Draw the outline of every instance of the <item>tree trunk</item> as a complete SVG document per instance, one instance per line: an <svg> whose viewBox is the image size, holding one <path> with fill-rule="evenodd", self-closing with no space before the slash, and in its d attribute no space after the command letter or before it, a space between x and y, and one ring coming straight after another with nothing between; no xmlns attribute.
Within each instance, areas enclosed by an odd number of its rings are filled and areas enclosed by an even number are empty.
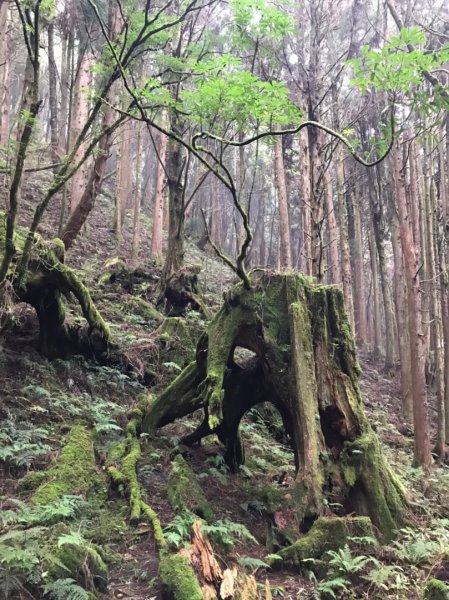
<svg viewBox="0 0 449 600"><path fill-rule="evenodd" d="M398 219L394 212L391 234L394 262L394 295L397 327L396 331L399 349L402 411L404 419L408 425L413 425L413 408L410 353L409 327L408 323L407 302L403 270L404 272Z"/></svg>
<svg viewBox="0 0 449 600"><path fill-rule="evenodd" d="M292 493L299 523L311 523L322 511L329 500L340 503L347 514L354 512L368 515L387 539L401 522L405 503L400 485L392 474L383 457L379 441L369 425L364 414L358 386L358 368L341 292L336 287L310 286L300 274L266 274L249 290L237 285L226 297L224 305L198 343L197 360L186 368L150 407L143 420L142 429L152 434L157 428L200 408L204 408L205 418L199 429L184 440L192 443L214 432L226 446L225 459L233 470L243 461L244 455L238 429L241 419L251 407L262 402L272 402L280 412L287 433L291 436L297 473ZM255 353L256 358L241 366L234 365L233 356L236 347L243 347Z"/></svg>
<svg viewBox="0 0 449 600"><path fill-rule="evenodd" d="M9 2L2 2L0 5L0 146L6 146L9 139L10 94L9 91L11 66L10 62L9 47Z"/></svg>
<svg viewBox="0 0 449 600"><path fill-rule="evenodd" d="M184 262L184 195L183 172L185 166L184 161L184 150L180 144L174 140L169 140L168 144L167 159L167 173L169 196L169 222L167 252L164 264L162 278L162 285L164 288L166 280L182 267Z"/></svg>
<svg viewBox="0 0 449 600"><path fill-rule="evenodd" d="M154 200L153 221L151 247L151 256L158 258L162 258L162 243L163 219L165 198L166 176L166 169L167 147L168 137L161 133L159 135L158 161L157 165L156 186Z"/></svg>
<svg viewBox="0 0 449 600"><path fill-rule="evenodd" d="M419 265L415 249L410 221L410 216L407 208L404 172L398 143L396 141L393 153L396 208L398 212L401 241L407 287L407 298L410 346L412 391L415 438L415 459L418 464L426 468L430 466L431 462L427 409L427 398L425 380L425 359L423 351L423 337L421 319L421 303L419 269Z"/></svg>
<svg viewBox="0 0 449 600"><path fill-rule="evenodd" d="M282 138L278 136L275 147L275 177L278 200L279 215L280 257L280 265L281 269L291 269L292 264L291 255L290 231L287 196L287 191L285 179L285 174L282 143Z"/></svg>
<svg viewBox="0 0 449 600"><path fill-rule="evenodd" d="M92 77L91 68L93 64L93 58L89 51L85 48L82 52L79 62L78 80L76 84L76 90L74 100L74 108L72 132L70 136L71 140L76 140L87 120L89 108L88 94L92 83ZM71 180L70 213L73 213L80 201L88 179L88 160L75 172ZM75 162L78 162L84 154L86 145L85 142L80 145L75 155Z"/></svg>
<svg viewBox="0 0 449 600"><path fill-rule="evenodd" d="M104 359L110 348L110 333L108 327L95 307L88 290L79 279L75 272L64 264L64 249L59 239L46 242L36 233L34 237L33 253L25 275L19 279L16 265L20 260L28 230L16 227L15 237L16 251L9 273L13 289L13 300L29 303L35 308L39 320L40 330L40 351L49 358L66 357L72 354L82 354ZM72 294L80 304L83 315L87 322L87 327L83 328L78 325L71 326L66 322L63 297ZM5 235L6 223L5 214L0 211L0 247L2 247Z"/></svg>
<svg viewBox="0 0 449 600"><path fill-rule="evenodd" d="M351 263L350 256L348 221L348 213L345 194L345 188L344 159L341 144L337 146L336 166L336 176L338 203L340 223L340 240L341 262L341 272L344 296L346 309L351 326L351 330L355 332L354 312L353 291Z"/></svg>
<svg viewBox="0 0 449 600"><path fill-rule="evenodd" d="M133 226L132 249L132 254L131 258L134 265L136 265L138 260L140 240L140 211L142 202L143 190L142 164L143 160L143 147L142 124L137 121L135 125L137 132L136 162L135 175L134 199L133 204Z"/></svg>
<svg viewBox="0 0 449 600"><path fill-rule="evenodd" d="M326 171L325 178L325 192L326 213L328 225L329 243L329 261L330 283L337 285L341 283L340 261L338 228L335 214L332 183L329 171Z"/></svg>
<svg viewBox="0 0 449 600"><path fill-rule="evenodd" d="M54 25L52 21L48 26L48 53L49 89L50 128L51 134L51 147L52 163L56 165L59 161L59 139L58 116L57 83L57 70L54 53ZM57 167L55 167L53 172L57 172Z"/></svg>

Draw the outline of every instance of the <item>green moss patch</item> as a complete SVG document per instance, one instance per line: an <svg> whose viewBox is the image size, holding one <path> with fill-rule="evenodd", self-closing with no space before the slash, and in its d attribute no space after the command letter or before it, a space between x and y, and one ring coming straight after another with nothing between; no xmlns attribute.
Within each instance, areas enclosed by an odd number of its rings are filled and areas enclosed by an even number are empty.
<svg viewBox="0 0 449 600"><path fill-rule="evenodd" d="M307 562L303 562L312 559L321 559L325 553L331 550L337 550L347 544L350 537L361 536L368 536L374 538L373 528L369 517L337 517L333 518L325 517L320 517L315 522L309 532L290 546L277 552L283 559L278 566L289 568L301 566L313 569L313 563Z"/></svg>
<svg viewBox="0 0 449 600"><path fill-rule="evenodd" d="M196 479L195 475L181 454L178 454L172 462L172 468L169 477L167 491L169 501L174 510L179 511L189 511L199 516L209 522L214 521L214 516L213 511Z"/></svg>
<svg viewBox="0 0 449 600"><path fill-rule="evenodd" d="M96 470L92 433L82 425L75 425L70 432L67 443L63 448L55 465L47 471L47 481L39 486L32 498L32 504L48 504L66 495L81 495L87 498L94 490L98 492L102 477Z"/></svg>
<svg viewBox="0 0 449 600"><path fill-rule="evenodd" d="M159 574L161 586L161 596L162 600L203 600L203 595L197 579L193 571L186 558L179 554L168 554L164 552L161 555L159 570Z"/></svg>
<svg viewBox="0 0 449 600"><path fill-rule="evenodd" d="M430 579L426 586L424 593L424 600L449 600L449 587L443 582L439 580L435 579Z"/></svg>

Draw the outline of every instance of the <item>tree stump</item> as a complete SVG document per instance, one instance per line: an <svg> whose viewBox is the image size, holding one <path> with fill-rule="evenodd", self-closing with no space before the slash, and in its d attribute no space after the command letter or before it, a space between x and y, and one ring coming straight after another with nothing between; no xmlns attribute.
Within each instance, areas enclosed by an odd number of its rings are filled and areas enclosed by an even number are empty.
<svg viewBox="0 0 449 600"><path fill-rule="evenodd" d="M286 431L291 435L296 469L294 498L299 520L305 525L312 523L322 513L329 502L341 503L345 514L355 513L368 516L385 537L389 537L401 522L405 507L404 491L383 456L379 440L367 421L358 384L359 368L353 339L344 306L343 295L337 287L316 285L300 274L265 274L249 290L239 284L226 295L224 304L198 343L196 361L188 366L150 407L143 419L142 428L149 433L200 408L204 409L205 419L197 430L182 441L191 444L214 432L226 446L225 459L234 470L245 460L238 430L241 419L250 408L262 402L271 402L280 411ZM255 358L242 366L235 363L232 356L239 346L255 353Z"/></svg>
<svg viewBox="0 0 449 600"><path fill-rule="evenodd" d="M110 340L109 329L96 308L88 290L73 270L64 264L64 244L57 238L47 242L38 234L34 234L34 242L27 270L22 276L19 266L27 233L25 228L16 228L14 239L16 252L8 273L0 291L0 321L4 324L13 308L15 302L24 302L33 306L36 311L39 322L39 347L42 354L51 359L77 353L99 357L108 352ZM88 327L71 326L67 323L63 300L73 294L80 305ZM0 212L0 260L4 250L5 228L6 220L4 212Z"/></svg>

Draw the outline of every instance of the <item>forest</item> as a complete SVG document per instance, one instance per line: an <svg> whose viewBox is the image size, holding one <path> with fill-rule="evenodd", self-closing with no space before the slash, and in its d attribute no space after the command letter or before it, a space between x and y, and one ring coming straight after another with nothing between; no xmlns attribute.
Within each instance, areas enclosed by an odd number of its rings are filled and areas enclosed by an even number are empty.
<svg viewBox="0 0 449 600"><path fill-rule="evenodd" d="M0 598L7 600L274 600L449 600L449 4L443 0L0 0Z"/></svg>

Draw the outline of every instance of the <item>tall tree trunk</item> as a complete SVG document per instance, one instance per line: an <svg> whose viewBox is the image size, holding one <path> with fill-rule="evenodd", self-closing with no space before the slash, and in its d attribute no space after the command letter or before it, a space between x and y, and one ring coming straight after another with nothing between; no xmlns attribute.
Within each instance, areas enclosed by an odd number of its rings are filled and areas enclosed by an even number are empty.
<svg viewBox="0 0 449 600"><path fill-rule="evenodd" d="M48 25L48 53L49 89L49 98L50 120L51 141L52 159L53 164L57 164L59 161L59 139L58 116L57 85L57 70L54 52L54 24L53 21ZM53 171L57 172L57 167L55 167Z"/></svg>
<svg viewBox="0 0 449 600"><path fill-rule="evenodd" d="M184 162L184 149L177 141L170 139L168 143L167 152L167 175L169 195L169 222L167 252L164 264L162 278L162 286L165 287L165 283L169 277L183 266L184 260L184 194L183 171L185 166Z"/></svg>
<svg viewBox="0 0 449 600"><path fill-rule="evenodd" d="M74 91L75 85L74 79L75 61L75 43L73 30L70 30L67 36L66 61L65 68L62 73L61 86L61 110L60 114L61 120L61 149L68 155L71 144L71 129L73 110ZM63 230L67 208L68 185L66 181L63 187L58 232L59 236Z"/></svg>
<svg viewBox="0 0 449 600"><path fill-rule="evenodd" d="M332 182L328 169L325 175L325 191L326 213L328 225L329 239L329 259L330 283L337 285L341 282L340 260L338 228L335 213L333 195Z"/></svg>
<svg viewBox="0 0 449 600"><path fill-rule="evenodd" d="M421 318L421 304L419 268L418 260L415 249L405 191L405 184L404 169L401 158L399 143L395 142L393 150L395 197L399 220L399 225L407 288L407 298L410 344L414 426L415 436L415 459L418 464L426 468L430 466L431 462L427 408L427 399L425 379L425 359L423 351L423 340Z"/></svg>
<svg viewBox="0 0 449 600"><path fill-rule="evenodd" d="M292 265L291 254L290 229L289 220L287 196L283 155L282 138L278 136L275 147L275 177L278 200L279 215L280 257L280 265L281 269L290 269Z"/></svg>
<svg viewBox="0 0 449 600"><path fill-rule="evenodd" d="M132 250L132 261L135 266L138 260L140 240L140 211L142 202L143 190L142 163L143 146L142 142L143 138L142 133L142 124L138 121L134 124L137 131L136 161L135 176L134 201L133 212L133 227Z"/></svg>
<svg viewBox="0 0 449 600"><path fill-rule="evenodd" d="M308 143L306 132L300 138L301 188L301 205L303 229L302 244L299 249L300 263L300 267L306 275L312 275L312 248L311 244L312 236L311 213L310 169Z"/></svg>
<svg viewBox="0 0 449 600"><path fill-rule="evenodd" d="M359 346L362 347L366 344L367 338L366 307L366 302L363 257L363 245L362 228L359 203L354 197L356 192L348 188L346 196L348 211L348 228L351 238L351 250L353 281L354 317L356 335Z"/></svg>
<svg viewBox="0 0 449 600"><path fill-rule="evenodd" d="M88 94L91 86L92 78L91 68L93 64L93 57L87 48L83 50L79 60L78 80L76 84L76 90L74 100L74 105L73 124L71 137L75 141L87 120L89 108ZM71 179L70 212L73 213L80 201L82 195L87 183L89 166L87 160L76 172ZM75 155L75 161L78 162L84 154L86 145L83 141Z"/></svg>
<svg viewBox="0 0 449 600"><path fill-rule="evenodd" d="M439 301L440 293L436 267L437 262L436 253L435 226L436 202L436 195L434 183L432 179L430 188L429 201L429 205L426 210L427 228L429 239L429 271L428 275L431 282L430 304L431 314L431 324L433 328L435 376L437 408L437 435L435 452L440 462L443 462L445 455L445 404L444 381L444 360L442 344L441 317L441 305Z"/></svg>
<svg viewBox="0 0 449 600"><path fill-rule="evenodd" d="M345 188L344 158L341 145L337 145L337 151L336 161L336 177L338 204L340 223L340 240L341 262L341 273L345 303L348 316L352 331L355 332L353 292L352 275L350 255L348 221L348 213L346 201Z"/></svg>
<svg viewBox="0 0 449 600"><path fill-rule="evenodd" d="M404 271L398 218L394 209L392 219L391 235L394 261L394 295L397 327L396 331L398 342L400 365L400 376L401 390L402 412L404 419L408 425L413 425L413 406L412 391L411 368L410 345L407 306L406 287L403 273Z"/></svg>
<svg viewBox="0 0 449 600"><path fill-rule="evenodd" d="M163 221L166 181L166 170L167 146L168 138L160 132L159 139L158 158L156 180L156 187L154 199L153 221L151 247L151 256L161 258L162 256L162 243Z"/></svg>
<svg viewBox="0 0 449 600"><path fill-rule="evenodd" d="M0 146L6 146L9 139L10 96L9 90L11 66L10 62L9 43L9 2L2 2L0 5Z"/></svg>

